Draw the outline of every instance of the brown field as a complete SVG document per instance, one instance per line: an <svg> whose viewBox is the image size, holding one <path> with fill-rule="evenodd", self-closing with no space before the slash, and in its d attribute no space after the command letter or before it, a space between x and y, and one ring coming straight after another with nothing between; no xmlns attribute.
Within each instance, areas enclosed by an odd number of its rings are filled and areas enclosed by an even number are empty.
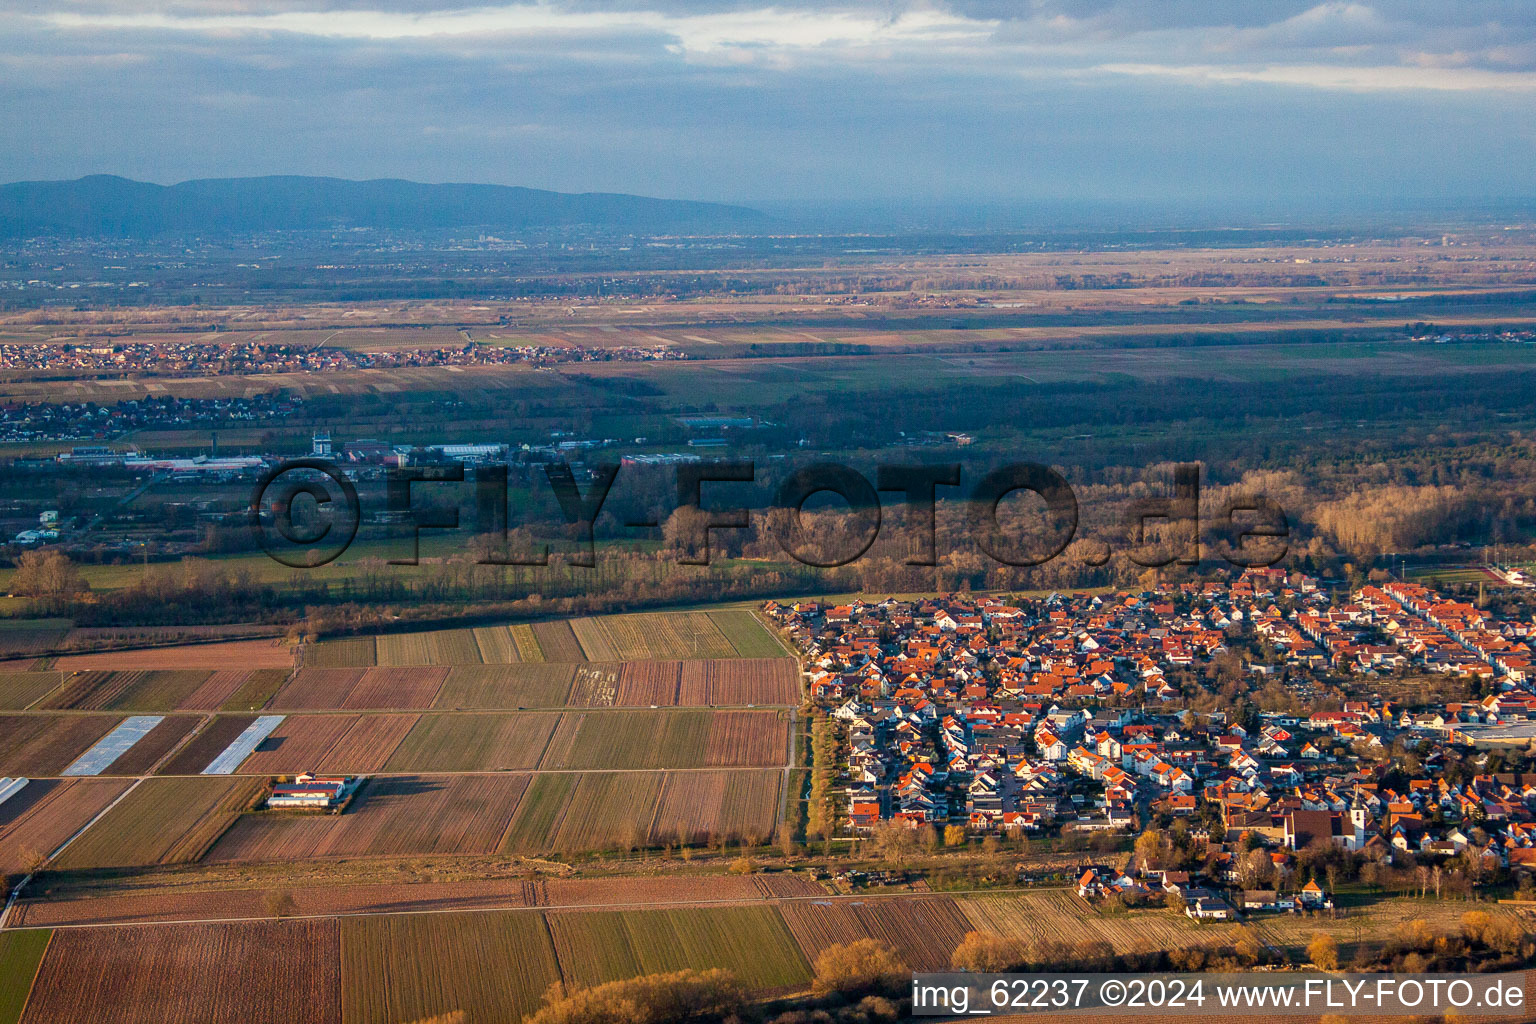
<svg viewBox="0 0 1536 1024"><path fill-rule="evenodd" d="M828 903L800 902L785 904L780 908L793 935L811 964L826 947L871 936L889 946L912 970L948 970L953 951L968 930L975 928L951 897L874 899L863 901L839 901Z"/></svg>
<svg viewBox="0 0 1536 1024"><path fill-rule="evenodd" d="M0 715L0 776L52 776L58 774L120 722L122 718L116 715L35 715Z"/></svg>
<svg viewBox="0 0 1536 1024"><path fill-rule="evenodd" d="M402 1024L458 1010L465 1011L466 1022L514 1022L540 1007L544 990L561 978L550 934L539 914L478 913L352 918L342 921L341 936L344 1017L349 1024Z"/></svg>
<svg viewBox="0 0 1536 1024"><path fill-rule="evenodd" d="M173 715L166 717L147 734L135 743L104 770L103 774L122 776L133 776L147 773L201 723L202 719L191 715Z"/></svg>
<svg viewBox="0 0 1536 1024"><path fill-rule="evenodd" d="M697 844L716 836L769 838L776 824L780 802L780 773L776 771L751 772L733 771L729 772L680 772L667 774L665 787L658 804L650 833L652 844L680 841Z"/></svg>
<svg viewBox="0 0 1536 1024"><path fill-rule="evenodd" d="M25 873L30 858L36 855L47 856L104 809L129 786L128 781L112 779L77 778L54 780L33 780L19 793L0 805L0 874L9 876Z"/></svg>
<svg viewBox="0 0 1536 1024"><path fill-rule="evenodd" d="M568 621L534 622L531 630L545 661L552 662L581 662L587 659ZM522 647L521 641L519 647L520 651Z"/></svg>
<svg viewBox="0 0 1536 1024"><path fill-rule="evenodd" d="M788 757L787 720L777 712L743 711L721 711L712 714L704 752L703 767L745 767L786 764Z"/></svg>
<svg viewBox="0 0 1536 1024"><path fill-rule="evenodd" d="M288 861L333 857L492 853L498 849L530 779L526 774L476 776L404 776L370 779L342 815L265 813L244 816L225 833L207 854L206 862Z"/></svg>
<svg viewBox="0 0 1536 1024"><path fill-rule="evenodd" d="M0 672L0 710L22 710L35 703L62 684L64 673L44 671L40 672Z"/></svg>
<svg viewBox="0 0 1536 1024"><path fill-rule="evenodd" d="M73 673L60 687L39 704L38 708L94 710L171 711L201 687L213 673L199 670L87 670Z"/></svg>
<svg viewBox="0 0 1536 1024"><path fill-rule="evenodd" d="M673 661L625 662L620 668L617 692L614 703L625 706L674 706L679 703L679 682L682 663Z"/></svg>
<svg viewBox="0 0 1536 1024"><path fill-rule="evenodd" d="M783 765L787 757L787 724L777 711L709 711L697 709L640 710L568 712L560 717L560 722L539 765L540 769L623 770L714 767L751 767Z"/></svg>
<svg viewBox="0 0 1536 1024"><path fill-rule="evenodd" d="M162 889L29 899L17 903L8 922L16 927L236 920L269 916L266 901L270 888L216 889ZM509 909L542 906L542 883L498 878L407 883L298 885L281 889L293 898L292 916L401 913L422 910Z"/></svg>
<svg viewBox="0 0 1536 1024"><path fill-rule="evenodd" d="M199 859L247 806L251 806L264 790L264 784L256 780L225 777L167 778L144 779L99 821L66 848L52 866L56 870L85 870L193 862Z"/></svg>
<svg viewBox="0 0 1536 1024"><path fill-rule="evenodd" d="M304 666L317 668L368 667L377 664L375 641L372 636L329 640L304 646L301 657Z"/></svg>
<svg viewBox="0 0 1536 1024"><path fill-rule="evenodd" d="M174 927L150 926L103 929L71 929L55 933L33 985L23 1018L26 1024L76 1024L83 1021L112 1021L116 1024L164 1024L175 1021L203 1024L341 1024L341 955L338 924L333 920L197 925Z"/></svg>
<svg viewBox="0 0 1536 1024"><path fill-rule="evenodd" d="M547 663L452 667L447 672L447 676L432 706L441 709L507 709L560 707L565 705L577 667L571 664Z"/></svg>
<svg viewBox="0 0 1536 1024"><path fill-rule="evenodd" d="M369 709L423 709L431 707L448 674L448 668L378 668L366 671L361 680L347 695L343 704L343 708L360 710Z"/></svg>
<svg viewBox="0 0 1536 1024"><path fill-rule="evenodd" d="M295 648L268 638L232 641L68 655L58 657L55 667L64 671L84 671L98 669L188 669L227 670L232 663L246 669L265 668L292 668Z"/></svg>
<svg viewBox="0 0 1536 1024"><path fill-rule="evenodd" d="M252 715L220 715L199 732L158 771L157 775L194 775L200 773L237 737L256 719Z"/></svg>
<svg viewBox="0 0 1536 1024"><path fill-rule="evenodd" d="M177 706L177 710L217 711L248 684L255 672L234 669L212 672L199 687L185 697ZM256 670L269 673L282 670Z"/></svg>
<svg viewBox="0 0 1536 1024"><path fill-rule="evenodd" d="M684 662L681 669L681 703L720 706L759 705L777 705L788 706L798 704L801 698L798 669L794 660L779 658L766 659L743 658L728 660Z"/></svg>
<svg viewBox="0 0 1536 1024"><path fill-rule="evenodd" d="M422 715L416 725L393 752L382 770L397 772L530 770L536 767L560 715L543 713L503 713L429 714Z"/></svg>
<svg viewBox="0 0 1536 1024"><path fill-rule="evenodd" d="M242 774L255 775L295 773L306 771L361 773L378 771L418 720L411 714L335 715L318 714L288 716L236 770Z"/></svg>
<svg viewBox="0 0 1536 1024"><path fill-rule="evenodd" d="M298 669L271 701L271 709L278 711L301 710L326 710L340 708L348 695L361 679L366 670L361 668L306 668Z"/></svg>
<svg viewBox="0 0 1536 1024"><path fill-rule="evenodd" d="M716 875L602 876L528 880L493 878L396 883L301 884L284 889L294 900L293 916L404 913L419 910L634 907L707 902L746 903L798 897L826 897L825 887L804 876L779 873L752 876ZM65 896L32 897L16 903L9 921L14 928L75 925L234 920L266 916L266 888L196 889L148 887L134 891L102 892L92 889Z"/></svg>

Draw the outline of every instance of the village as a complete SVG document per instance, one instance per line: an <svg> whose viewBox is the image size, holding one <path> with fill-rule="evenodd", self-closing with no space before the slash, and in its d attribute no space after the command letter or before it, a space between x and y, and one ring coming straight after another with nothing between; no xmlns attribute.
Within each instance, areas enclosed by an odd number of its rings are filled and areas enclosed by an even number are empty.
<svg viewBox="0 0 1536 1024"><path fill-rule="evenodd" d="M948 845L981 837L1056 837L1075 834L1138 837L1124 863L1084 863L1076 882L1079 895L1123 906L1162 902L1198 920L1234 920L1253 913L1329 910L1341 882L1440 894L1498 882L1529 891L1536 866L1536 783L1526 759L1536 728L1531 618L1501 618L1417 584L1385 579L1339 594L1303 573L1261 568L1219 580L1157 585L1151 590L1020 598L961 595L842 604L769 602L764 610L800 651L813 704L840 727L846 760L846 791L840 825L854 836L895 828L934 829Z"/></svg>

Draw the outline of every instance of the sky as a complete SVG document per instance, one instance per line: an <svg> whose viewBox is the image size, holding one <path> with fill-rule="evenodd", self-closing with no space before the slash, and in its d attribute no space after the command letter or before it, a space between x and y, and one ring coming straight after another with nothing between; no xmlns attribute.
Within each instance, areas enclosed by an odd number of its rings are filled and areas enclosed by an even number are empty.
<svg viewBox="0 0 1536 1024"><path fill-rule="evenodd" d="M902 204L1095 201L1287 207L1308 204L1470 203L1536 198L1536 4L1525 0L1377 0L1365 3L1280 0L698 0L566 0L473 7L454 0L0 0L0 180L53 179L107 172L155 182L277 173L481 182L768 204L878 202Z"/></svg>

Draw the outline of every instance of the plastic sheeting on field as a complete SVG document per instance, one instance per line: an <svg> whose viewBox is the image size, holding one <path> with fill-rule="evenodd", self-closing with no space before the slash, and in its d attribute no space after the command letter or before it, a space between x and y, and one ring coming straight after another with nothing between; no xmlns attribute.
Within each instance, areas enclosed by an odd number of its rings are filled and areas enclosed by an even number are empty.
<svg viewBox="0 0 1536 1024"><path fill-rule="evenodd" d="M286 716L280 715L267 715L259 717L252 723L201 772L205 775L226 775L233 774L239 766L284 720Z"/></svg>
<svg viewBox="0 0 1536 1024"><path fill-rule="evenodd" d="M146 715L127 718L61 772L65 776L94 776L105 770L130 748L164 720L164 716Z"/></svg>

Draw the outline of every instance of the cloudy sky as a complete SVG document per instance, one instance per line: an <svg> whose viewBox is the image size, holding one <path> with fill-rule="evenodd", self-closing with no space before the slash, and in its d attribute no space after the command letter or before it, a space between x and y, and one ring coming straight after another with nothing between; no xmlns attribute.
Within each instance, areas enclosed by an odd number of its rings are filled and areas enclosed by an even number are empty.
<svg viewBox="0 0 1536 1024"><path fill-rule="evenodd" d="M60 178L105 171L164 183L195 177L282 173L486 182L745 201L1171 200L1188 202L1465 201L1536 196L1536 4L1526 0L1377 0L1365 3L1270 0L784 0L562 0L479 7L438 0L0 0L0 180Z"/></svg>

